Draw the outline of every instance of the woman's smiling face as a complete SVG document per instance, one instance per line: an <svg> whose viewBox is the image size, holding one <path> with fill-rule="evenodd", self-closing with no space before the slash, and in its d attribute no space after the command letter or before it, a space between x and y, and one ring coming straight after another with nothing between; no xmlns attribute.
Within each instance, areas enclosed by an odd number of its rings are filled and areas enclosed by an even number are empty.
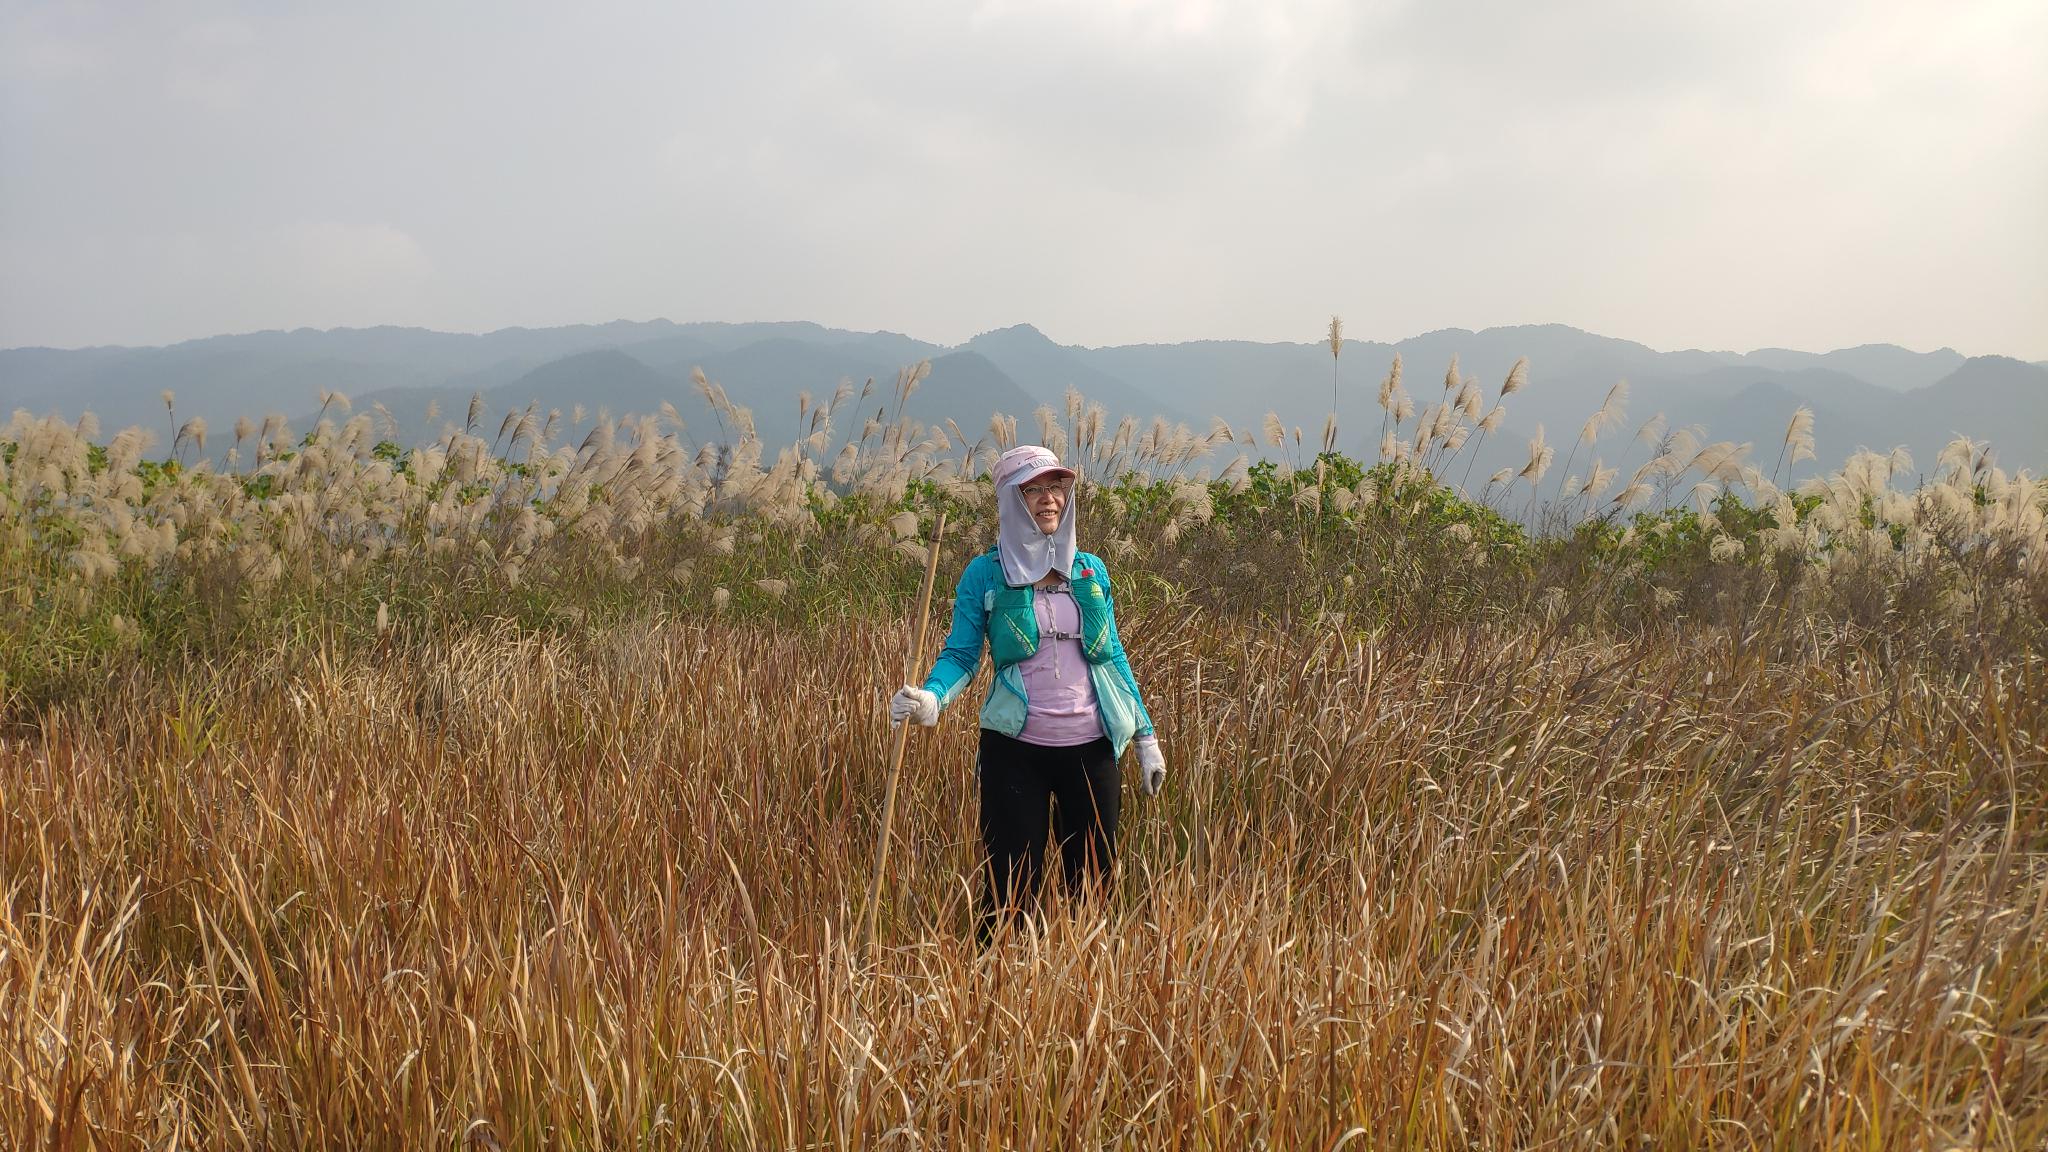
<svg viewBox="0 0 2048 1152"><path fill-rule="evenodd" d="M1049 535L1057 530L1071 495L1072 479L1067 477L1046 477L1035 479L1020 488L1027 508L1041 531Z"/></svg>

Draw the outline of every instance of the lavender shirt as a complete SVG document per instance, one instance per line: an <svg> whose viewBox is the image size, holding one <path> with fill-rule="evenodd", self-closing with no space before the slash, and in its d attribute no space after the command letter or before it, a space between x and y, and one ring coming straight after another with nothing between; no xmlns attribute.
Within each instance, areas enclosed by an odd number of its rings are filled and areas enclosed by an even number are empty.
<svg viewBox="0 0 2048 1152"><path fill-rule="evenodd" d="M1069 747L1088 743L1105 736L1080 638L1080 610L1068 584L1062 581L1051 588L1039 588L1033 596L1041 640L1038 651L1018 664L1028 699L1027 718L1017 739L1040 746Z"/></svg>

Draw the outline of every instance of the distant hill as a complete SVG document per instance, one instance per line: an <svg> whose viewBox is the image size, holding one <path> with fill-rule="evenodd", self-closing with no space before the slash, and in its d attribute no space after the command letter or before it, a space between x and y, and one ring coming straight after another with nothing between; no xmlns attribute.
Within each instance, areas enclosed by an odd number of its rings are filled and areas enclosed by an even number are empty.
<svg viewBox="0 0 2048 1152"><path fill-rule="evenodd" d="M1033 397L989 359L975 351L963 350L934 357L930 374L913 395L905 411L918 421L937 426L950 418L971 441L986 435L991 419L998 414L1017 416L1021 435L1035 427L1029 416L1034 409ZM893 399L893 380L878 381L877 399Z"/></svg>
<svg viewBox="0 0 2048 1152"><path fill-rule="evenodd" d="M1828 368L1892 391L1903 392L1933 384L1961 367L1966 359L1953 349L1945 348L1929 353L1917 353L1892 345L1865 345L1818 354L1778 349L1759 349L1748 354L1744 360L1753 365L1795 370L1813 367Z"/></svg>
<svg viewBox="0 0 2048 1152"><path fill-rule="evenodd" d="M1541 423L1561 452L1618 379L1632 383L1625 421L1585 455L1638 462L1648 449L1626 441L1653 412L1705 428L1708 438L1750 442L1767 468L1797 406L1815 410L1819 465L1832 468L1857 447L1905 446L1925 465L1953 434L1989 442L2010 466L2048 466L2048 364L1874 345L1816 353L1782 349L1669 352L1556 324L1429 332L1394 343L1348 342L1333 366L1327 344L1212 341L1091 348L1061 345L1028 323L995 329L952 349L898 333L848 331L806 322L721 323L649 320L463 335L400 327L277 331L213 337L161 348L0 349L0 411L97 415L103 430L140 424L167 442L173 422L201 415L210 425L209 449L225 447L235 418L277 412L304 428L325 389L345 393L360 413L382 404L406 441L420 441L465 418L472 395L482 395L478 424L489 434L515 408L560 409L564 435L577 435L600 413L655 412L664 400L677 409L693 442L726 434L690 379L697 368L755 415L757 431L773 446L799 436L798 393L825 404L842 383L870 395L839 413L838 434L857 434L865 419L891 408L897 371L928 358L933 371L907 407L913 418L979 438L996 412L1017 416L1022 434L1035 436L1034 409L1047 404L1063 415L1069 385L1116 416L1166 417L1205 432L1214 416L1257 433L1269 411L1314 446L1331 407L1334 367L1342 448L1370 454L1382 424L1375 394L1396 353L1403 358L1405 387L1419 407L1440 399L1450 359L1482 385L1489 405L1516 359L1530 362L1528 387L1507 401L1508 424L1478 452L1476 475L1517 460L1528 435ZM175 392L175 413L165 413L160 395Z"/></svg>
<svg viewBox="0 0 2048 1152"><path fill-rule="evenodd" d="M2028 466L2040 474L2048 456L2048 367L1999 356L1973 357L1934 385L1905 394L1900 422L1885 431L1914 430L1904 437L1890 437L1908 445L1923 468L1932 465L1934 451L1958 434L1992 443L2009 467ZM2014 453L2007 446L2026 443L2031 433L2033 449Z"/></svg>
<svg viewBox="0 0 2048 1152"><path fill-rule="evenodd" d="M1304 435L1318 438L1330 401L1330 363L1327 345L1271 344L1236 341L1200 341L1169 345L1135 345L1082 350L1079 355L1087 363L1150 393L1173 397L1182 409L1203 414L1203 420L1190 426L1205 432L1213 418L1225 419L1239 435L1258 429L1267 411L1283 414L1283 421L1310 424ZM1346 354L1360 353L1346 363L1345 428L1353 430L1341 446L1355 454L1369 450L1362 416L1372 401L1370 394L1361 399L1355 381L1363 374L1362 364L1377 364L1373 371L1383 371L1385 358L1370 350L1384 346L1360 345L1347 347ZM1376 418L1368 433L1377 438Z"/></svg>
<svg viewBox="0 0 2048 1152"><path fill-rule="evenodd" d="M436 374L404 364L368 363L316 351L304 356L274 349L196 343L163 349L125 350L119 355L91 357L80 370L34 381L27 387L16 386L8 377L8 353L0 353L0 408L74 416L92 410L106 431L134 425L156 430L168 441L170 415L159 398L166 389L176 394L176 421L202 415L214 431L214 440L241 415L259 418L269 412L288 413L318 405L318 393L327 389L353 395L381 388L418 387L432 384Z"/></svg>
<svg viewBox="0 0 2048 1152"><path fill-rule="evenodd" d="M798 413L799 396L808 391L814 406L827 406L843 381L855 392L835 415L836 443L857 432L870 416L894 416L897 369L861 359L856 353L875 346L858 340L811 345L783 334L707 353L705 342L689 336L666 337L629 346L580 352L544 364L508 381L485 388L477 426L493 434L507 413L534 405L540 417L559 409L561 435L579 438L600 415L655 414L667 402L683 420L686 439L698 443L729 439L737 430L704 399L691 374L696 368L752 415L757 435L771 448L790 443L810 430ZM1029 414L1037 402L985 358L971 351L941 354L905 409L912 418L937 427L951 418L971 440L983 434L996 413ZM471 393L443 387L386 389L352 398L360 412L381 403L416 438L465 420ZM435 421L425 420L429 401L439 406ZM293 425L303 428L314 413L310 407ZM677 356L683 348L701 354Z"/></svg>
<svg viewBox="0 0 2048 1152"><path fill-rule="evenodd" d="M1029 392L1037 403L1050 406L1064 423L1066 390L1078 389L1089 401L1103 405L1112 426L1117 418L1129 415L1145 419L1156 415L1178 422L1193 422L1198 418L1187 410L1171 390L1141 388L1089 364L1085 356L1053 342L1035 327L1025 324L983 333L964 344L964 350L980 354ZM1031 412L1017 413L1021 420Z"/></svg>

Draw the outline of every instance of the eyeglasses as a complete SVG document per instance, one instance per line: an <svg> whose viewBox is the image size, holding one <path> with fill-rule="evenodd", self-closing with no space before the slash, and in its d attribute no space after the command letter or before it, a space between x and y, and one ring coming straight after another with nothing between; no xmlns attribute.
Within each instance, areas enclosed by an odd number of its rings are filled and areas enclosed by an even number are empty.
<svg viewBox="0 0 2048 1152"><path fill-rule="evenodd" d="M1071 481L1059 481L1021 486L1020 490L1027 499L1036 499L1051 494L1066 495L1071 487Z"/></svg>

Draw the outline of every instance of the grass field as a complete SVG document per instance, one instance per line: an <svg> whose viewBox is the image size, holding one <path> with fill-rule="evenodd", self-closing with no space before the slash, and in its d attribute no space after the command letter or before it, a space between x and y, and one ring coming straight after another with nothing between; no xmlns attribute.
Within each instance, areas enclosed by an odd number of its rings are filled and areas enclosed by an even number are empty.
<svg viewBox="0 0 2048 1152"><path fill-rule="evenodd" d="M1140 611L1125 624L1175 768L1164 797L1128 803L1120 888L1103 906L1054 910L1043 932L977 953L967 927L973 868L970 716L913 738L878 954L866 964L855 949L891 739L879 702L901 659L901 629L884 623L818 633L661 617L572 638L490 628L388 633L379 647L305 645L183 672L119 677L0 749L0 861L8 878L0 913L0 1127L13 1147L1165 1147L2039 1147L2048 1136L2048 669L2037 657L1959 671L1803 628L1756 634L1697 628L1586 641L1493 627L1380 637L1223 623L1184 632Z"/></svg>
<svg viewBox="0 0 2048 1152"><path fill-rule="evenodd" d="M1172 768L1163 796L1127 794L1115 891L977 949L973 689L936 730L912 733L874 954L859 948L894 735L886 723L933 513L950 511L942 581L993 538L983 441L876 421L828 462L835 395L807 441L770 458L756 441L690 451L656 419L609 421L572 449L534 411L412 451L376 440L364 416L296 438L274 422L235 430L249 467L143 457L146 437L18 416L0 434L0 1148L2000 1148L2048 1147L2048 493L1959 441L1923 480L1901 459L1867 454L1788 493L1738 447L1645 425L1646 459L1611 500L1623 457L1542 488L1554 446L1471 497L1452 484L1463 443L1499 424L1469 379L1417 413L1395 365L1380 393L1390 451L1368 465L1327 452L1297 463L1275 421L1266 461L1196 470L1232 431L1105 429L1077 399L1039 434L1084 468L1083 536L1116 570L1119 621ZM1589 458L1614 395L1565 454Z"/></svg>

